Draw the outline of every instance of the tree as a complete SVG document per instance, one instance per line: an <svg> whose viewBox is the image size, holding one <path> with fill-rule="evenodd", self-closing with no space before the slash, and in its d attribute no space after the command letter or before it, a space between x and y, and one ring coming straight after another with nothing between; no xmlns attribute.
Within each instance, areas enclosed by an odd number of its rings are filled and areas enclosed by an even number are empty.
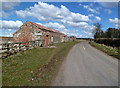
<svg viewBox="0 0 120 88"><path fill-rule="evenodd" d="M95 23L97 24L94 24L96 28L95 29L93 32L94 34L94 38L101 38L103 33L103 31L101 29L101 24L99 23Z"/></svg>
<svg viewBox="0 0 120 88"><path fill-rule="evenodd" d="M105 34L103 30L101 30L101 38L105 38Z"/></svg>
<svg viewBox="0 0 120 88"><path fill-rule="evenodd" d="M107 38L119 38L120 34L120 30L119 30L115 28L108 28L106 32L106 33Z"/></svg>
<svg viewBox="0 0 120 88"><path fill-rule="evenodd" d="M108 28L106 32L107 39L108 38L112 38L112 28Z"/></svg>

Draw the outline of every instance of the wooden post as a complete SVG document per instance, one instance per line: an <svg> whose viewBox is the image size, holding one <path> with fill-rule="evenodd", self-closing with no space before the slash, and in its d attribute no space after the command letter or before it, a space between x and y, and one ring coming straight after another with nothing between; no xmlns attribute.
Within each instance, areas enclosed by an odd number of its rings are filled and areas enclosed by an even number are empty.
<svg viewBox="0 0 120 88"><path fill-rule="evenodd" d="M34 49L35 47L35 40L34 42Z"/></svg>
<svg viewBox="0 0 120 88"><path fill-rule="evenodd" d="M37 42L37 46L39 46L39 39Z"/></svg>
<svg viewBox="0 0 120 88"><path fill-rule="evenodd" d="M38 41L38 47L39 45L39 39Z"/></svg>
<svg viewBox="0 0 120 88"><path fill-rule="evenodd" d="M28 51L29 47L29 42L27 42L27 47L26 47Z"/></svg>
<svg viewBox="0 0 120 88"><path fill-rule="evenodd" d="M10 48L9 47L9 43L7 43L7 57L10 56L10 51L9 53Z"/></svg>
<svg viewBox="0 0 120 88"><path fill-rule="evenodd" d="M19 51L21 51L21 43L19 43Z"/></svg>

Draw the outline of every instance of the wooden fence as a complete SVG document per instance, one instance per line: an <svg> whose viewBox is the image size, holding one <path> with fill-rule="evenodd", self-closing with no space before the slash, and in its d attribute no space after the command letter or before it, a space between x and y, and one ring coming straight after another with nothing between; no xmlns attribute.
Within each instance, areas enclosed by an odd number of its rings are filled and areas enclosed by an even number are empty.
<svg viewBox="0 0 120 88"><path fill-rule="evenodd" d="M18 52L19 52L31 49L39 46L40 48L42 44L43 46L44 42L43 40L36 40L34 41L25 42L11 43L4 43L0 44L0 59L7 58L7 57L17 53Z"/></svg>

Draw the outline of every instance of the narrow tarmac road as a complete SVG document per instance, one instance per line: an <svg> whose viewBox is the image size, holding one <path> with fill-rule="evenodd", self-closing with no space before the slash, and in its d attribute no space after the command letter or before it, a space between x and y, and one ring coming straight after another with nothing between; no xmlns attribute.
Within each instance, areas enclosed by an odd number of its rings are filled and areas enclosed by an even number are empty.
<svg viewBox="0 0 120 88"><path fill-rule="evenodd" d="M72 48L64 62L63 62L58 74L58 75L54 81L53 82L53 86L118 86L118 61L117 59L107 55L101 51L98 50L88 44L88 42L83 42L76 45Z"/></svg>

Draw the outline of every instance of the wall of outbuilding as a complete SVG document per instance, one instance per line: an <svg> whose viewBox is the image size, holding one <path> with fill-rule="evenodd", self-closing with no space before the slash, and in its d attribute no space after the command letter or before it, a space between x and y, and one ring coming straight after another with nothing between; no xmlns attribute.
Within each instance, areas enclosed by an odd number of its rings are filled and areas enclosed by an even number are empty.
<svg viewBox="0 0 120 88"><path fill-rule="evenodd" d="M31 22L28 21L20 27L13 35L13 38L14 42L25 42L29 41L40 40L40 39L46 41L46 35L48 35L48 40L49 38L48 44L58 43L68 41L68 37L60 33L55 32L43 29L38 28L38 27L31 23Z"/></svg>

